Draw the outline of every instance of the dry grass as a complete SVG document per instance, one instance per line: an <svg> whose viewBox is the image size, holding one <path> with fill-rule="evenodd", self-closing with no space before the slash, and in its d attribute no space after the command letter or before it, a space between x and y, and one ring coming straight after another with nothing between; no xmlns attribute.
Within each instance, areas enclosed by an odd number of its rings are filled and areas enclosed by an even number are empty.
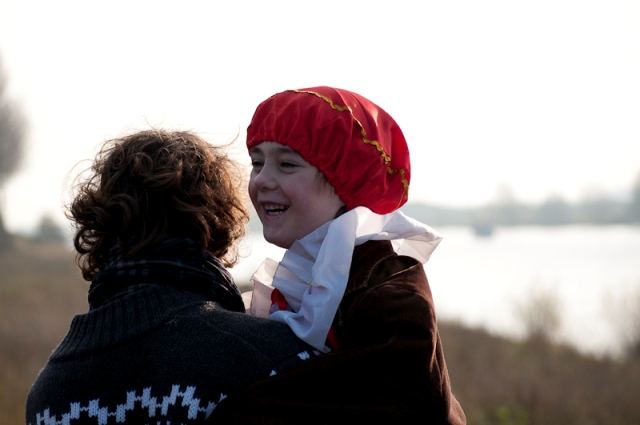
<svg viewBox="0 0 640 425"><path fill-rule="evenodd" d="M66 334L70 320L75 314L86 311L86 295L87 287L73 261L73 255L67 247L53 243L31 243L25 240L18 239L13 250L0 252L0 332L0 424L24 424L24 404L27 393L40 368L44 365L49 354Z"/></svg>
<svg viewBox="0 0 640 425"><path fill-rule="evenodd" d="M640 360L621 362L582 356L571 348L543 343L520 343L493 336L482 330L469 329L450 323L441 323L440 328L454 391L465 411L470 425L547 425L551 424L574 425L635 425L640 424ZM24 401L30 386L51 351L66 333L70 320L75 314L86 311L87 284L82 280L69 248L53 243L35 243L19 239L14 251L0 253L0 383L0 424L24 424Z"/></svg>
<svg viewBox="0 0 640 425"><path fill-rule="evenodd" d="M609 359L599 359L582 355L571 347L550 344L537 339L521 343L494 336L482 330L473 330L456 325L440 323L440 328L453 388L467 415L469 425L545 425L549 424L614 425L640 424L640 360L630 360L625 363Z"/></svg>

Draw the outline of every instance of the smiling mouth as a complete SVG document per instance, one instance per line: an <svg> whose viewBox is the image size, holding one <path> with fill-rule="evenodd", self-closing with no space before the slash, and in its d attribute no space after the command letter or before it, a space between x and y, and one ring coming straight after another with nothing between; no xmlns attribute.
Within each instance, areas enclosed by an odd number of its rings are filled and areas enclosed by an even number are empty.
<svg viewBox="0 0 640 425"><path fill-rule="evenodd" d="M268 216L275 216L283 214L290 207L283 205L263 205L263 207L265 211Z"/></svg>

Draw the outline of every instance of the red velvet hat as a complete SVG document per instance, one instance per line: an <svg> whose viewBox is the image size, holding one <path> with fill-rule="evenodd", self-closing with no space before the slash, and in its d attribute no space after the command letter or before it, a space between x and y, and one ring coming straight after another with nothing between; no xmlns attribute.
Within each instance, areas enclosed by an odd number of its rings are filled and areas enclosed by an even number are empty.
<svg viewBox="0 0 640 425"><path fill-rule="evenodd" d="M322 86L297 90L289 90L273 95L258 106L247 130L247 144L248 150L265 141L277 142L295 150L308 162L320 170L349 210L363 205L379 215L389 213L399 208L407 201L410 177L410 161L408 148L401 129L389 114L367 99L355 93L340 89Z"/></svg>

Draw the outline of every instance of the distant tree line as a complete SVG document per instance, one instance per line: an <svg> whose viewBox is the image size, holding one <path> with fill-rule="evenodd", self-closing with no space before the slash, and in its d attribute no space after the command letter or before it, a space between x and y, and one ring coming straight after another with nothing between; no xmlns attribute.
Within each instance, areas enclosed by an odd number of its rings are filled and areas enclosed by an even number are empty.
<svg viewBox="0 0 640 425"><path fill-rule="evenodd" d="M530 204L522 203L512 198L500 200L482 207L472 208L454 208L429 205L418 203L408 203L400 209L404 213L420 221L433 225L481 225L504 226L537 225L554 226L576 224L610 225L615 224L640 224L640 173L632 190L631 199L627 201L606 195L594 196L579 202L571 203L558 196L553 196L538 204Z"/></svg>

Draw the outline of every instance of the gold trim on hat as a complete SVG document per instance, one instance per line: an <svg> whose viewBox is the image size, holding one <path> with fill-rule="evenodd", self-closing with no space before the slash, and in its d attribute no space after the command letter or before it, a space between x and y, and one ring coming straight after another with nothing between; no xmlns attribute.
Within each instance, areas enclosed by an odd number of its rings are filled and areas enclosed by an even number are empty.
<svg viewBox="0 0 640 425"><path fill-rule="evenodd" d="M342 106L336 104L329 98L319 93L311 91L293 89L292 92L309 94L314 95L328 103L331 108L341 112L348 111L352 117L360 127L363 141L366 144L373 145L380 154L385 165L387 165L387 172L390 174L395 174L399 172L404 189L404 196L408 196L409 184L405 177L405 169L396 169L392 168L388 165L391 161L391 157L379 143L378 141L368 139L366 131L363 125L353 114L350 107L346 105Z"/></svg>

